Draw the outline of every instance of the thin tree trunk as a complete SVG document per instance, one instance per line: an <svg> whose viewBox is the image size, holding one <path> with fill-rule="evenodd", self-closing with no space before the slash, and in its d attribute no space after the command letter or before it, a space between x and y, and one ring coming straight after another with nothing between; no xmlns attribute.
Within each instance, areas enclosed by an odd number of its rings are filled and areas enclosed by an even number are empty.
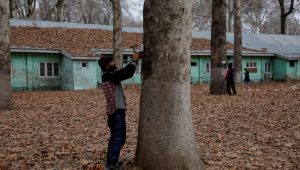
<svg viewBox="0 0 300 170"><path fill-rule="evenodd" d="M7 0L1 0L0 3L0 108L9 108L12 106L11 101L11 70L10 51L9 39L10 35L9 18L10 13L9 8L9 1Z"/></svg>
<svg viewBox="0 0 300 170"><path fill-rule="evenodd" d="M21 19L25 19L26 17L26 11L24 11L23 5L20 0L18 0L18 4L19 16L23 18Z"/></svg>
<svg viewBox="0 0 300 170"><path fill-rule="evenodd" d="M83 8L82 1L79 1L80 8L82 15L84 23L87 24L87 20L85 12Z"/></svg>
<svg viewBox="0 0 300 170"><path fill-rule="evenodd" d="M210 90L210 94L219 95L224 94L226 93L225 88L224 78L225 70L223 63L226 62L226 29L225 0L213 0L212 3L212 15L211 48L211 57L212 55L211 64L211 75Z"/></svg>
<svg viewBox="0 0 300 170"><path fill-rule="evenodd" d="M241 14L241 4L240 0L234 0L234 64L235 76L235 80L237 83L241 83L242 81L242 33Z"/></svg>
<svg viewBox="0 0 300 170"><path fill-rule="evenodd" d="M294 0L291 0L290 3L289 11L286 14L285 11L285 1L283 0L278 0L280 6L281 14L281 34L286 34L286 19L294 10Z"/></svg>
<svg viewBox="0 0 300 170"><path fill-rule="evenodd" d="M55 5L54 7L50 9L50 10L44 18L43 20L52 20L52 15L55 11Z"/></svg>
<svg viewBox="0 0 300 170"><path fill-rule="evenodd" d="M33 16L35 8L36 0L27 0L26 12L26 16L27 18L31 18Z"/></svg>
<svg viewBox="0 0 300 170"><path fill-rule="evenodd" d="M113 55L117 62L117 64L118 68L122 68L123 61L122 48L122 17L121 4L120 0L111 0L113 8L113 49L114 53Z"/></svg>
<svg viewBox="0 0 300 170"><path fill-rule="evenodd" d="M10 16L10 18L11 18L15 17L13 15L14 8L14 4L13 0L9 0Z"/></svg>
<svg viewBox="0 0 300 170"><path fill-rule="evenodd" d="M228 25L227 30L229 32L233 32L233 20L234 14L233 16L234 11L232 1L234 0L227 0L227 6L228 18L227 27Z"/></svg>
<svg viewBox="0 0 300 170"><path fill-rule="evenodd" d="M64 12L65 0L58 0L56 4L57 12L57 20L58 22L62 22L64 19Z"/></svg>
<svg viewBox="0 0 300 170"><path fill-rule="evenodd" d="M144 170L181 170L185 169L192 170L199 170L204 169L196 146L191 113L190 78L190 53L192 20L191 13L192 1L188 0L146 0L144 6L144 34L145 56L143 59L143 79L141 95L140 115L138 143L136 155L136 164Z"/></svg>

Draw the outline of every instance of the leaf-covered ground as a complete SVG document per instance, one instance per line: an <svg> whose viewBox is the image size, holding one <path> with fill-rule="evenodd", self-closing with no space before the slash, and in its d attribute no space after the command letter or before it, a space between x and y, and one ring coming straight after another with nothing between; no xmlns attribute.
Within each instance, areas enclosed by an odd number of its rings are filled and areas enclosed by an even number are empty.
<svg viewBox="0 0 300 170"><path fill-rule="evenodd" d="M197 142L207 169L300 169L300 91L293 91L289 88L293 83L272 83L268 84L238 85L238 96L214 96L208 95L208 85L198 85L192 87L192 102L193 118ZM81 91L22 92L13 94L15 108L11 110L0 110L0 170L17 169L78 169L90 162L97 161L104 162L109 134L106 121L104 97L100 89L95 90ZM136 145L139 98L139 86L128 86L125 91L128 105L127 118L127 141L122 153L122 158L128 160L133 159Z"/></svg>

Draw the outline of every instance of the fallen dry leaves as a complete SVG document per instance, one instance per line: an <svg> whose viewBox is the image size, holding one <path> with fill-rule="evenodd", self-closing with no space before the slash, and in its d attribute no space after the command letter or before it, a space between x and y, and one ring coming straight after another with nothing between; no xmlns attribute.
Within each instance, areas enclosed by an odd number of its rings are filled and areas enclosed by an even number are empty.
<svg viewBox="0 0 300 170"><path fill-rule="evenodd" d="M214 96L208 95L208 85L197 85L192 87L192 100L193 120L197 142L207 169L300 169L300 91L294 91L290 90L291 83L272 83L266 84L239 85L238 90L239 94L235 96ZM0 169L6 170L11 169L80 169L92 162L104 163L109 133L104 112L105 104L103 95L100 89L95 90L77 91L22 92L13 94L15 110L0 110ZM127 86L125 91L129 108L127 112L127 141L121 157L126 160L130 160L134 157L137 138L138 110L139 102L139 86Z"/></svg>
<svg viewBox="0 0 300 170"><path fill-rule="evenodd" d="M112 31L105 30L85 29L77 29L55 28L47 28L25 27L11 27L11 41L12 45L19 47L29 47L40 48L55 49L64 50L73 54L81 56L92 56L91 51L93 49L112 49ZM140 44L143 42L143 33L133 33L123 32L123 48L129 48L133 45ZM209 50L211 47L210 40L205 39L201 39L193 38L191 49L196 51ZM227 49L233 49L233 45L227 42ZM251 49L243 48L243 50L250 51L256 51Z"/></svg>

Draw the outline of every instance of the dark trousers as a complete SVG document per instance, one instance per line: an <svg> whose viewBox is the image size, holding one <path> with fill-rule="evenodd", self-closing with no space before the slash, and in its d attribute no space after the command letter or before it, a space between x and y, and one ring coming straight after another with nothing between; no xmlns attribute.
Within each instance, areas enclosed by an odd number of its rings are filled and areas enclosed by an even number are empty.
<svg viewBox="0 0 300 170"><path fill-rule="evenodd" d="M125 110L121 109L118 109L116 112L111 115L108 116L108 125L111 133L109 141L108 149L107 154L107 164L114 164L118 163L119 155L120 157L120 152L125 143L126 139L126 129L125 114Z"/></svg>
<svg viewBox="0 0 300 170"><path fill-rule="evenodd" d="M236 95L235 85L234 81L228 81L228 79L226 85L228 94L231 95L232 94L231 91L232 90L234 95L235 93Z"/></svg>

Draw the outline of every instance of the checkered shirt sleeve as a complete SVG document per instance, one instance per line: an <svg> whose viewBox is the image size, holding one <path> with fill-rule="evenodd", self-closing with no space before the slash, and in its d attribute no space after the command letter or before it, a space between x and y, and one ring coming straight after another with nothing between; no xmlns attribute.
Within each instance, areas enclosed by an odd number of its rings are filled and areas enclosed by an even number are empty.
<svg viewBox="0 0 300 170"><path fill-rule="evenodd" d="M109 115L113 114L116 110L116 104L115 89L115 87L116 89L115 84L114 84L110 82L103 82L101 87L104 93L106 100L106 114Z"/></svg>

